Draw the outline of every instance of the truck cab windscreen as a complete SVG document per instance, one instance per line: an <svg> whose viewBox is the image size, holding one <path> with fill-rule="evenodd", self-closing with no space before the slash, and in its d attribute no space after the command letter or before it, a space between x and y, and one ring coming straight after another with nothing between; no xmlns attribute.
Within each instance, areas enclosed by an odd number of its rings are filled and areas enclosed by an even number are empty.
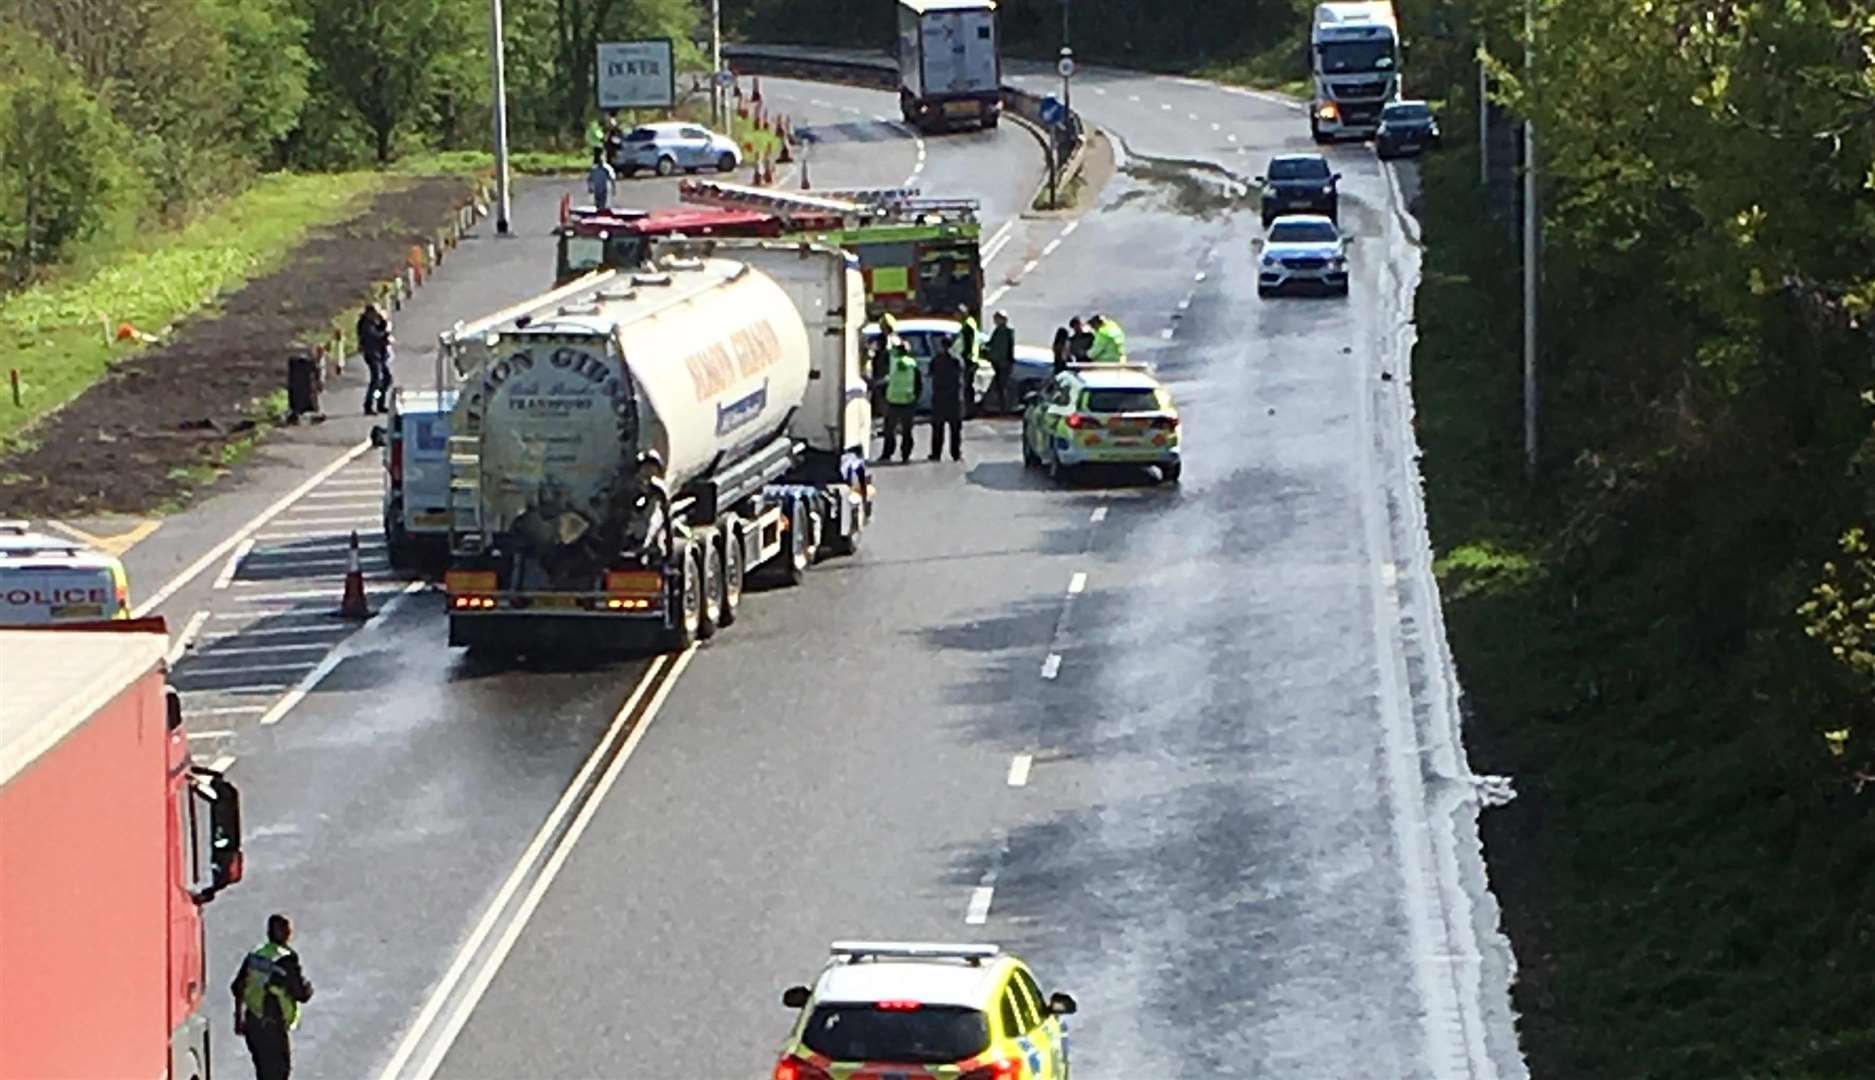
<svg viewBox="0 0 1875 1080"><path fill-rule="evenodd" d="M1388 41L1368 41L1325 42L1316 46L1321 71L1328 74L1391 72L1396 65L1392 43Z"/></svg>

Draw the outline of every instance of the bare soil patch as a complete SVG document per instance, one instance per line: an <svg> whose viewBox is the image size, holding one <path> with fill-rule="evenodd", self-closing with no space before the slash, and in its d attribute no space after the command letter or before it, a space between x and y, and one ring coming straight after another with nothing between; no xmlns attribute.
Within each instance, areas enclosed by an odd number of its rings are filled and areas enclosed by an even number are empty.
<svg viewBox="0 0 1875 1080"><path fill-rule="evenodd" d="M181 326L172 340L124 361L100 382L28 432L21 445L0 460L0 504L9 516L74 516L107 513L139 513L186 497L200 482L204 469L215 470L266 421L265 400L285 387L287 358L297 344L363 303L375 283L393 276L403 265L412 245L427 240L473 196L469 182L462 178L424 178L381 192L363 212L342 224L314 233L281 268L226 296L218 310L202 313Z"/></svg>

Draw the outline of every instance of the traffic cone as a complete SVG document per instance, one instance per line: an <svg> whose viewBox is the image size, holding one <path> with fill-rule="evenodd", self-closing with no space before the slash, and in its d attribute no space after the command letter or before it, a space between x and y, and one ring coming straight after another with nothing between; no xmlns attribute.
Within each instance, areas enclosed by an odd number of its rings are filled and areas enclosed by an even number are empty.
<svg viewBox="0 0 1875 1080"><path fill-rule="evenodd" d="M751 187L759 187L763 185L762 160L752 153L748 156L752 166Z"/></svg>
<svg viewBox="0 0 1875 1080"><path fill-rule="evenodd" d="M355 530L350 533L349 560L339 612L339 616L350 619L365 619L370 617L360 561L360 554L358 534Z"/></svg>
<svg viewBox="0 0 1875 1080"><path fill-rule="evenodd" d="M779 154L776 160L781 164L788 164L793 163L794 159L791 153L789 143L785 137L780 142Z"/></svg>
<svg viewBox="0 0 1875 1080"><path fill-rule="evenodd" d="M800 173L801 177L800 186L801 190L806 191L811 190L811 186L807 161L804 158L800 163Z"/></svg>
<svg viewBox="0 0 1875 1080"><path fill-rule="evenodd" d="M761 90L759 76L752 77L752 86L751 101L758 104L763 101Z"/></svg>

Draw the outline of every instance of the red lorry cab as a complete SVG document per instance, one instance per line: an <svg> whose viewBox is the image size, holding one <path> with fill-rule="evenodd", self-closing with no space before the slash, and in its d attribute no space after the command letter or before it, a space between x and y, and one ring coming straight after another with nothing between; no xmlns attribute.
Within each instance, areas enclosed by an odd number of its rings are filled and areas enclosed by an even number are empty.
<svg viewBox="0 0 1875 1080"><path fill-rule="evenodd" d="M51 630L0 630L0 1019L0 1080L41 1080L50 1076L209 1079L208 1024L200 1012L206 987L202 906L242 875L238 793L221 775L192 765L178 698L166 686L168 636L161 620L137 620Z"/></svg>

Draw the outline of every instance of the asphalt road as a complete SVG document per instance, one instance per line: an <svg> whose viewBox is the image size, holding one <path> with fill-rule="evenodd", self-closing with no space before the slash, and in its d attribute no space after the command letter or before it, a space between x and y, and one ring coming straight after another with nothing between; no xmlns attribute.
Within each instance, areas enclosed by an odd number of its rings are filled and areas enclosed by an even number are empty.
<svg viewBox="0 0 1875 1080"><path fill-rule="evenodd" d="M1071 1029L1082 1077L1521 1077L1506 1001L1507 957L1476 854L1474 778L1465 770L1417 504L1405 362L1417 261L1389 179L1363 147L1336 147L1358 264L1352 299L1255 299L1256 212L1229 187L1275 150L1310 147L1301 115L1277 101L1168 80L1091 71L1076 89L1077 107L1122 139L1130 161L1084 221L1029 220L1000 257L998 298L1029 341L1072 314L1106 310L1130 328L1135 358L1156 364L1184 408L1187 461L1182 488L1105 475L1060 491L1021 467L1014 423L972 423L967 462L882 468L880 517L860 556L819 567L804 588L757 597L733 632L691 657L652 718L527 913L505 923L512 951L470 960L486 992L448 1002L443 1077L763 1076L791 1019L776 995L819 969L827 941L842 937L988 939L1010 945L1082 1004Z"/></svg>
<svg viewBox="0 0 1875 1080"><path fill-rule="evenodd" d="M245 1051L224 1025L226 980L273 910L292 913L317 996L299 1033L296 1076L356 1079L383 1069L431 989L439 985L537 836L567 827L569 812L597 779L598 752L619 749L614 722L647 663L560 667L548 658L516 671L476 670L444 646L441 596L387 576L377 531L376 453L356 449L370 425L344 401L328 400L331 421L272 442L231 489L170 520L126 556L140 597L169 618L178 645L174 679L185 695L199 760L227 767L244 792L248 879L216 901L210 913L210 1015L217 1018L216 1075L240 1075ZM936 186L960 175L1000 177L984 207L992 227L1025 201L1041 175L1032 139L1017 129L930 149L898 126L873 120L874 94L764 79L765 96L816 137L808 157L816 186ZM565 182L528 182L517 187L511 237L495 238L485 223L396 317L401 382L428 385L436 335L447 326L533 295L551 282L554 243L548 234ZM376 618L361 626L333 618L351 529L358 529ZM675 181L646 180L622 184L622 203L652 207L675 201ZM174 590L161 586L207 556L217 555Z"/></svg>

